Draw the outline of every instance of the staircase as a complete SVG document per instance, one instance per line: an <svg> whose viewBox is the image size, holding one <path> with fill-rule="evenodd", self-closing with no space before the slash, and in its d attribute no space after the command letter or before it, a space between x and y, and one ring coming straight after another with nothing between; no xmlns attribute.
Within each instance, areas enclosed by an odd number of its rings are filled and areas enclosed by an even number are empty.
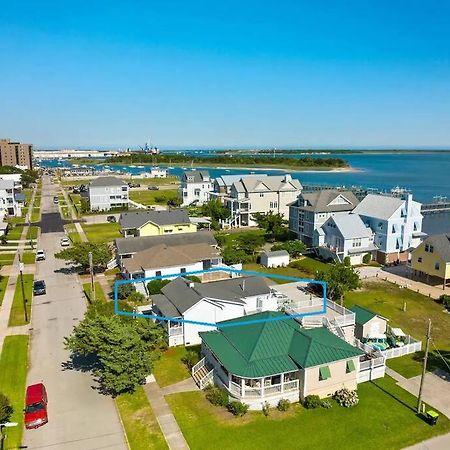
<svg viewBox="0 0 450 450"><path fill-rule="evenodd" d="M202 389L213 382L214 371L208 365L205 358L202 358L191 370L192 376L196 384Z"/></svg>
<svg viewBox="0 0 450 450"><path fill-rule="evenodd" d="M205 378L206 376L210 371L206 365L202 367L193 374L193 378L196 384L199 385L200 385L201 380Z"/></svg>
<svg viewBox="0 0 450 450"><path fill-rule="evenodd" d="M326 317L325 319L325 324L328 329L334 334L340 338L346 341L347 341L346 335L340 326L334 322L330 322Z"/></svg>

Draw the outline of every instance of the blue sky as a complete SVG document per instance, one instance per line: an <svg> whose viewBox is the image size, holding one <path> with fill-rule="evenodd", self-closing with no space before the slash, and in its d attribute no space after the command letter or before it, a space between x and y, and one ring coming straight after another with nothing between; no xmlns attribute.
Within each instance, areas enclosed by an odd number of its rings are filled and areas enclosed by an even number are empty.
<svg viewBox="0 0 450 450"><path fill-rule="evenodd" d="M98 1L0 1L0 136L34 143L38 147L82 147L135 146L149 140L161 147L283 147L450 147L450 2L439 0L415 1L244 1Z"/></svg>

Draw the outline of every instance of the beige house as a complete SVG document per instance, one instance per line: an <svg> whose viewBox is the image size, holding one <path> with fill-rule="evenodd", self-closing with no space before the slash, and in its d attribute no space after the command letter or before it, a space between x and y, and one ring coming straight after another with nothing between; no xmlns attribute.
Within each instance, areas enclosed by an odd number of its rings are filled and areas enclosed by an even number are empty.
<svg viewBox="0 0 450 450"><path fill-rule="evenodd" d="M293 402L299 401L312 394L327 397L333 395L338 389L347 388L353 391L357 388L360 358L364 353L338 337L325 327L305 329L293 318L281 318L286 315L281 312L268 311L222 322L227 325L215 331L201 332L203 358L193 369L193 376L201 388L212 381L226 390L230 399L244 402L252 409L260 409L266 401L274 407L280 399L287 399ZM263 320L264 321L239 326L240 322Z"/></svg>
<svg viewBox="0 0 450 450"><path fill-rule="evenodd" d="M358 305L354 305L351 309L355 314L355 337L363 342L372 339L385 339L387 328L387 319L377 314L372 311Z"/></svg>

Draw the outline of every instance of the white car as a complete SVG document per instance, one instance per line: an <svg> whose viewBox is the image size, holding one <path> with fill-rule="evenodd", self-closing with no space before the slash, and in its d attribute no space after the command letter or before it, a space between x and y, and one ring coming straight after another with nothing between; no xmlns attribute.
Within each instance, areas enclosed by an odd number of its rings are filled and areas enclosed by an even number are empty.
<svg viewBox="0 0 450 450"><path fill-rule="evenodd" d="M46 255L44 250L37 250L36 255L36 261L46 260Z"/></svg>
<svg viewBox="0 0 450 450"><path fill-rule="evenodd" d="M62 247L66 247L70 246L70 242L68 238L62 238L60 242L60 243Z"/></svg>

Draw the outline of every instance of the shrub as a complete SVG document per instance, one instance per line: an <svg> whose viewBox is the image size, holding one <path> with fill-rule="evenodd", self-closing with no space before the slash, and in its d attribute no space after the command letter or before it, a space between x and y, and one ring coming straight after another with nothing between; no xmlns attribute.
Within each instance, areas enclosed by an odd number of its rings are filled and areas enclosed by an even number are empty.
<svg viewBox="0 0 450 450"><path fill-rule="evenodd" d="M183 277L193 282L201 283L202 280L199 277L191 275L189 276Z"/></svg>
<svg viewBox="0 0 450 450"><path fill-rule="evenodd" d="M193 366L198 363L199 359L199 356L197 352L190 350L188 350L185 356L182 357L182 362L190 369L192 369Z"/></svg>
<svg viewBox="0 0 450 450"><path fill-rule="evenodd" d="M217 386L213 385L208 385L204 390L206 393L206 397L209 402L216 406L228 407L229 403L228 398L228 394ZM235 403L240 403L238 402L232 402Z"/></svg>
<svg viewBox="0 0 450 450"><path fill-rule="evenodd" d="M118 298L122 300L127 299L135 290L135 288L133 284L122 284L118 286Z"/></svg>
<svg viewBox="0 0 450 450"><path fill-rule="evenodd" d="M346 267L347 266L351 266L351 260L349 256L346 256L343 261Z"/></svg>
<svg viewBox="0 0 450 450"><path fill-rule="evenodd" d="M146 297L141 293L136 291L130 294L127 299L128 302L137 304L142 303L143 303L146 301Z"/></svg>
<svg viewBox="0 0 450 450"><path fill-rule="evenodd" d="M161 293L161 289L171 281L167 279L156 279L151 281L147 284L147 288L150 295L160 294Z"/></svg>
<svg viewBox="0 0 450 450"><path fill-rule="evenodd" d="M321 406L321 402L322 404L320 397L317 395L309 395L305 397L303 404L306 409L314 409Z"/></svg>
<svg viewBox="0 0 450 450"><path fill-rule="evenodd" d="M352 391L348 389L344 388L335 392L334 396L333 396L339 405L345 407L349 407L357 405L359 401L358 395L356 391Z"/></svg>
<svg viewBox="0 0 450 450"><path fill-rule="evenodd" d="M363 256L363 260L362 260L364 264L369 264L371 262L372 258L371 254L369 253L367 253Z"/></svg>
<svg viewBox="0 0 450 450"><path fill-rule="evenodd" d="M227 407L230 412L234 415L239 417L244 416L247 412L249 407L247 404L237 401L233 401L229 403L228 403Z"/></svg>
<svg viewBox="0 0 450 450"><path fill-rule="evenodd" d="M323 400L321 404L322 407L326 409L330 409L332 406L331 402L328 400Z"/></svg>
<svg viewBox="0 0 450 450"><path fill-rule="evenodd" d="M263 404L262 409L262 411L265 417L269 416L270 412L270 406L268 402L266 400Z"/></svg>
<svg viewBox="0 0 450 450"><path fill-rule="evenodd" d="M3 423L8 421L13 412L13 408L10 404L9 400L4 394L0 393L0 423Z"/></svg>
<svg viewBox="0 0 450 450"><path fill-rule="evenodd" d="M280 399L277 405L277 409L280 411L286 411L290 408L291 402L287 399Z"/></svg>
<svg viewBox="0 0 450 450"><path fill-rule="evenodd" d="M442 303L447 310L450 310L450 295L444 294L440 296L438 300L439 303Z"/></svg>

